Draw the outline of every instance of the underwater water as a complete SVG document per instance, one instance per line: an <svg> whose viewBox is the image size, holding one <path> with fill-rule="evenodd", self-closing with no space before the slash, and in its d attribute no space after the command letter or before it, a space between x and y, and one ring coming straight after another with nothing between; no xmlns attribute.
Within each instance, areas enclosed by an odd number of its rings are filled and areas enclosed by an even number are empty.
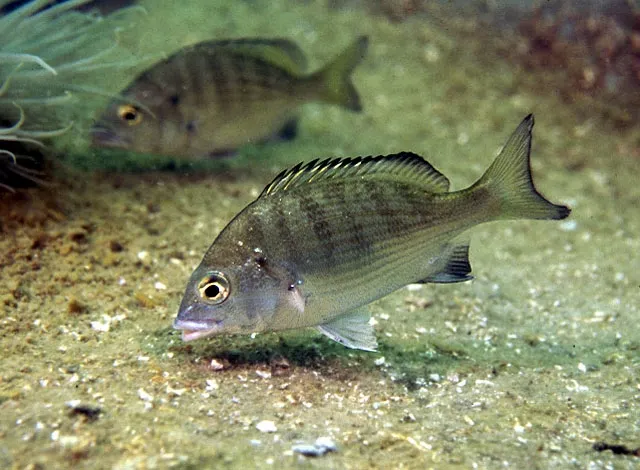
<svg viewBox="0 0 640 470"><path fill-rule="evenodd" d="M45 185L0 189L0 468L464 468L636 468L640 462L640 210L640 128L636 121L602 103L591 87L581 94L556 69L518 60L504 50L531 50L501 23L485 23L445 6L406 2L189 1L139 0L134 21L128 15L117 44L127 52L125 62L110 57L111 73L82 74L83 98L59 114L36 120L60 131L71 118L74 126L45 142L57 150ZM450 179L453 189L465 188L482 175L515 127L528 113L535 113L531 162L536 187L551 201L571 207L571 215L563 221L513 220L480 225L469 232L474 281L452 284L422 284L400 289L370 305L379 351L350 350L311 329L209 338L186 343L172 327L189 277L218 233L283 169L317 158L416 152ZM151 62L198 41L247 37L292 39L304 52L311 71L324 66L362 34L369 37L368 51L352 74L363 108L358 114L339 106L311 103L300 107L297 135L292 139L249 145L224 158L189 159L89 147L89 129L114 95ZM13 114L2 118L3 130L18 118ZM45 78L40 95L48 94Z"/></svg>

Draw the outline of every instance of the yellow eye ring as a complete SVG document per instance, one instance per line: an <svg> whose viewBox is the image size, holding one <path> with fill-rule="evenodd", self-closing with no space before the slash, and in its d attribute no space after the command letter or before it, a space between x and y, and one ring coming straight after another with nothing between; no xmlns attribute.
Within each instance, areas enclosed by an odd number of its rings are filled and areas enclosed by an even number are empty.
<svg viewBox="0 0 640 470"><path fill-rule="evenodd" d="M121 120L132 126L139 124L142 120L142 114L140 110L136 107L130 104L119 105L117 112Z"/></svg>
<svg viewBox="0 0 640 470"><path fill-rule="evenodd" d="M215 271L209 273L203 278L201 280L198 286L198 292L202 300L213 305L217 305L225 301L228 297L230 293L230 284L227 278L223 273Z"/></svg>

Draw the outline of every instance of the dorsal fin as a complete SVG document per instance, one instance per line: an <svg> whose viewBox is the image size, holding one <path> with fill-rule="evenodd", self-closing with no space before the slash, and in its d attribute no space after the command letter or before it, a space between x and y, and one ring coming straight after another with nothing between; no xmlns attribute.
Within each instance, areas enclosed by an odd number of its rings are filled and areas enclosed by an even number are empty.
<svg viewBox="0 0 640 470"><path fill-rule="evenodd" d="M403 181L421 184L425 190L436 193L448 192L449 180L420 156L409 152L382 156L373 156L349 158L317 159L307 163L300 163L288 170L284 170L268 185L264 189L260 197L263 197L320 181L332 179L349 179L387 181Z"/></svg>
<svg viewBox="0 0 640 470"><path fill-rule="evenodd" d="M223 48L232 50L243 55L261 59L275 66L280 67L293 74L301 75L305 72L307 67L306 58L303 52L298 45L287 39L279 38L273 39L251 38L238 38L240 39L218 40L209 41L197 44L195 47L200 48Z"/></svg>

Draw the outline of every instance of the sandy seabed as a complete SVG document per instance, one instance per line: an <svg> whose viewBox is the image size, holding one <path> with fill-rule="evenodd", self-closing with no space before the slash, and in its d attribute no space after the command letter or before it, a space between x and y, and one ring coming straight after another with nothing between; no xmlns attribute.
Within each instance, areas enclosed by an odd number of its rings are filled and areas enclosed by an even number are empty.
<svg viewBox="0 0 640 470"><path fill-rule="evenodd" d="M361 115L317 104L304 107L298 139L246 151L231 162L179 172L88 172L62 166L51 186L0 195L0 350L0 467L5 468L416 468L637 468L639 457L594 451L595 443L640 447L640 295L639 128L620 131L558 99L554 89L530 91L535 78L472 42L456 28L418 16L399 24L361 11L330 11L321 5L272 2L268 9L257 2L192 2L192 7L166 14L173 2L146 2L149 31L159 24L186 43L204 38L246 35L291 37L308 53L312 66L323 63L359 33L372 38L368 55L354 75L366 110ZM485 225L472 230L471 261L476 279L470 283L403 289L371 305L381 352L369 353L347 350L312 331L220 338L185 344L171 326L188 277L217 233L282 168L310 158L391 153L404 150L422 154L460 189L479 177L518 122L531 111L536 115L532 162L537 187L552 201L570 205L574 211L566 222L512 221ZM292 452L294 444L312 444L318 437L331 437L338 450L315 459ZM88 149L86 161L105 157Z"/></svg>

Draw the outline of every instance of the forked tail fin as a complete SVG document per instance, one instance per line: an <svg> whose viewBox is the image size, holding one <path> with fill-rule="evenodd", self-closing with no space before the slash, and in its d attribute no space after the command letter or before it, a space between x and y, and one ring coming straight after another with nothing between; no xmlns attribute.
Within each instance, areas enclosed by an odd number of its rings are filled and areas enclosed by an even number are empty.
<svg viewBox="0 0 640 470"><path fill-rule="evenodd" d="M553 204L542 196L536 189L533 183L530 166L531 134L534 123L533 115L529 114L521 123L510 137L497 157L482 177L472 186L473 190L484 188L488 193L489 197L495 200L497 204L497 211L496 218L503 219L565 219L570 213L570 209L565 206Z"/></svg>
<svg viewBox="0 0 640 470"><path fill-rule="evenodd" d="M320 98L325 102L339 105L354 111L361 111L362 107L359 96L351 80L351 74L355 68L365 56L368 45L368 37L362 36L357 39L349 46L336 58L322 69L311 76L310 80L320 88Z"/></svg>

